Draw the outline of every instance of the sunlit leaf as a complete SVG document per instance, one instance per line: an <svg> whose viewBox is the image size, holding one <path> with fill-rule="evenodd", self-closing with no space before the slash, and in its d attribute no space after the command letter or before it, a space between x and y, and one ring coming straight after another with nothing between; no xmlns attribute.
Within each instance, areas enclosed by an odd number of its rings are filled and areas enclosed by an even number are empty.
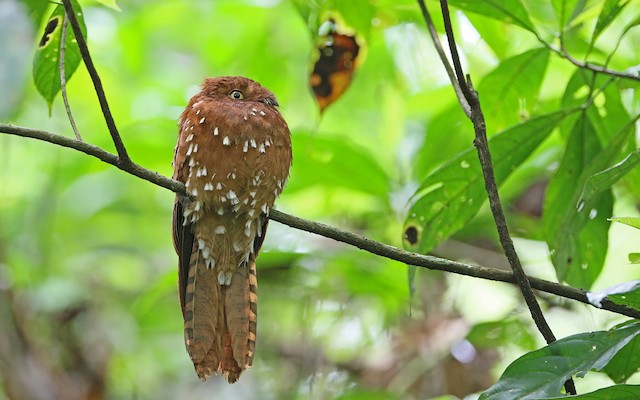
<svg viewBox="0 0 640 400"><path fill-rule="evenodd" d="M541 48L528 51L505 60L482 80L478 87L482 107L488 125L494 132L528 119L536 101L542 82L544 78L549 57L548 49Z"/></svg>
<svg viewBox="0 0 640 400"><path fill-rule="evenodd" d="M633 264L640 264L640 253L629 253L628 256L629 262Z"/></svg>
<svg viewBox="0 0 640 400"><path fill-rule="evenodd" d="M615 355L640 333L640 323L636 322L607 331L601 331L577 334L557 341L538 350L526 354L516 360L508 366L497 383L480 396L481 400L541 399L558 396L565 380L574 375L581 377L593 369L600 371L608 364Z"/></svg>
<svg viewBox="0 0 640 400"><path fill-rule="evenodd" d="M599 16L594 29L591 40L591 46L596 41L599 36L606 28L613 21L629 2L631 0L605 0L603 5L602 10Z"/></svg>
<svg viewBox="0 0 640 400"><path fill-rule="evenodd" d="M414 201L404 225L404 244L405 248L424 253L431 251L438 244L463 227L472 219L486 199L483 177L476 151L473 147L442 166L423 181L413 197ZM489 142L493 160L494 171L497 183L501 184L533 151L568 114L568 112L559 112L535 118L493 136Z"/></svg>
<svg viewBox="0 0 640 400"><path fill-rule="evenodd" d="M598 307L602 307L601 302L606 296L617 304L625 305L639 309L640 309L640 281L636 280L633 281L621 283L597 292L587 292L587 297L590 303Z"/></svg>
<svg viewBox="0 0 640 400"><path fill-rule="evenodd" d="M609 219L612 221L622 223L631 226L635 228L640 229L640 218L636 217L614 217Z"/></svg>
<svg viewBox="0 0 640 400"><path fill-rule="evenodd" d="M54 99L61 88L59 63L60 45L65 11L63 5L59 4L54 10L47 23L38 44L37 50L34 57L32 73L35 85L38 91L44 98L47 102L50 110ZM67 82L76 70L80 63L81 57L72 28L68 26L66 37L65 66L65 75ZM84 22L82 10L76 0L72 0L72 4L81 27L84 36L86 37L86 28Z"/></svg>
<svg viewBox="0 0 640 400"><path fill-rule="evenodd" d="M515 24L529 31L534 32L536 31L535 27L529 18L529 14L520 0L488 0L484 1L466 0L450 0L449 4L467 11L480 14L506 22Z"/></svg>
<svg viewBox="0 0 640 400"><path fill-rule="evenodd" d="M99 2L108 7L114 10L118 11L122 11L120 7L118 5L116 0L98 0Z"/></svg>

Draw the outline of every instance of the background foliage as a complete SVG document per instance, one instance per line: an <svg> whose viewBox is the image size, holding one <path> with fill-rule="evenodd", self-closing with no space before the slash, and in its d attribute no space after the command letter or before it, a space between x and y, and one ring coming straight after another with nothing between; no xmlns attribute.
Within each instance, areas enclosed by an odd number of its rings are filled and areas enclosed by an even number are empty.
<svg viewBox="0 0 640 400"><path fill-rule="evenodd" d="M260 289L259 329L255 367L231 387L218 378L199 384L184 348L177 294L176 259L170 237L172 194L83 155L50 144L1 135L0 150L0 398L116 398L183 398L205 396L275 399L313 398L374 399L460 397L486 390L502 373L535 384L537 377L517 375L523 365L511 361L544 360L549 351L535 329L515 287L420 269L410 281L402 264L273 223L258 262ZM128 152L135 162L169 177L177 131L176 118L205 75L246 75L274 91L293 133L294 167L277 208L301 217L327 222L400 247L407 227L415 227L418 241L403 241L407 249L505 269L472 146L473 128L462 112L427 33L417 4L412 1L280 1L276 0L80 2L90 48ZM638 269L628 265L627 253L638 252L638 230L606 220L612 216L637 216L640 183L637 160L638 81L593 73L570 62L562 52L619 71L639 67L640 3L629 1L454 1L452 16L464 65L480 94L502 197L525 269L532 275L595 291L640 277ZM72 135L60 97L54 99L50 114L30 75L30 64L54 6L34 0L1 0L0 9L1 121ZM551 296L541 295L545 314L558 338L578 334L560 346L576 357L597 340L615 350L560 367L570 375L597 369L576 382L579 394L624 382L637 384L637 324L594 336L583 332L609 329L624 318ZM318 28L330 13L357 34L364 53L349 90L320 116L307 80L315 58ZM113 151L86 69L81 65L68 83L70 103L84 140ZM637 289L617 300L637 308ZM561 378L549 384L545 397L557 396ZM628 385L610 389L635 396L638 388ZM437 2L428 2L437 25L441 23ZM485 394L499 397L500 384Z"/></svg>

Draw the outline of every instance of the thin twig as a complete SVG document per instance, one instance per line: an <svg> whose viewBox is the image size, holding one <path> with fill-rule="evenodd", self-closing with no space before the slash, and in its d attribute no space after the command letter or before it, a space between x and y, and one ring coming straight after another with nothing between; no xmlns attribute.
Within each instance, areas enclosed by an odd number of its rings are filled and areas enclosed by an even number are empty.
<svg viewBox="0 0 640 400"><path fill-rule="evenodd" d="M445 29L451 50L452 58L458 81L462 87L463 92L471 108L471 121L474 127L475 135L474 143L477 149L490 206L494 218L500 241L513 272L513 276L521 292L536 326L548 344L554 342L556 338L546 320L533 291L529 280L523 269L512 240L501 204L496 182L487 138L485 121L478 96L469 77L465 79L457 52L453 31L449 14L447 0L440 0L443 16ZM575 386L571 377L565 383L565 390L570 394L576 394Z"/></svg>
<svg viewBox="0 0 640 400"><path fill-rule="evenodd" d="M429 31L432 41L442 63L456 93L456 96L465 114L470 118L471 114L471 109L463 94L462 90L457 80L454 72L448 60L434 24L423 0L418 0L423 16L427 24L428 31Z"/></svg>
<svg viewBox="0 0 640 400"><path fill-rule="evenodd" d="M76 138L81 141L83 140L79 132L70 108L70 106L67 95L66 85L65 66L66 44L68 22L68 18L66 12L64 13L59 52L59 65L61 89L61 92L65 108L70 123Z"/></svg>
<svg viewBox="0 0 640 400"><path fill-rule="evenodd" d="M84 37L74 10L70 0L62 0L72 28L83 60L94 85L95 89L107 127L112 137L119 158L119 162L123 164L131 163L130 159L118 131L109 107L100 78L93 63Z"/></svg>
<svg viewBox="0 0 640 400"><path fill-rule="evenodd" d="M493 268L479 267L436 257L409 252L399 248L375 241L359 235L328 225L310 221L275 210L271 210L270 219L295 228L316 234L357 247L365 251L407 264L430 269L454 273L488 280L515 283L514 274L509 272ZM124 165L120 163L117 156L98 147L69 137L44 131L7 124L0 123L0 132L13 135L40 140L76 150L99 159L128 173L179 194L186 195L184 184L146 169L134 163ZM536 278L529 278L533 288L541 291L581 302L592 306L587 297L587 292L568 286ZM602 302L602 309L633 318L640 318L640 311L633 308L616 304L605 298Z"/></svg>

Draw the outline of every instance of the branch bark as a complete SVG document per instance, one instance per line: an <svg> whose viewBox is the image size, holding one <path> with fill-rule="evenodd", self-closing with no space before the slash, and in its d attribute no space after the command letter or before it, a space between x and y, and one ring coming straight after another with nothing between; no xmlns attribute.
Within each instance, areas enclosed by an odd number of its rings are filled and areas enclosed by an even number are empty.
<svg viewBox="0 0 640 400"><path fill-rule="evenodd" d="M515 283L514 273L493 268L479 267L436 257L409 252L405 250L369 239L363 236L328 225L303 219L277 210L270 210L270 219L296 229L302 230L348 244L368 252L406 264L478 278L509 283ZM186 195L186 191L183 183L171 179L131 162L127 163L122 163L117 156L98 147L69 137L40 130L0 123L0 133L35 139L76 150L112 165L128 173L179 194ZM587 292L582 290L537 278L529 278L532 287L543 292L578 301L592 306L587 297ZM633 308L616 304L606 298L601 302L602 309L633 318L640 318L640 311Z"/></svg>

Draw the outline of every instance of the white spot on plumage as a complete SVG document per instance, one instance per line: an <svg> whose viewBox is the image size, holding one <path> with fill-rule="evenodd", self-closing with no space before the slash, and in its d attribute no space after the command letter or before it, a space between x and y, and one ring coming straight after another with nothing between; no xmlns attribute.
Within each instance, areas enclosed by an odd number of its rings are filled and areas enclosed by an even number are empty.
<svg viewBox="0 0 640 400"><path fill-rule="evenodd" d="M196 172L196 177L200 177L202 174L202 172L201 168L198 168Z"/></svg>
<svg viewBox="0 0 640 400"><path fill-rule="evenodd" d="M196 111L196 115L200 115L199 114L201 110L199 109L197 110Z"/></svg>
<svg viewBox="0 0 640 400"><path fill-rule="evenodd" d="M226 196L229 200L232 205L238 204L239 200L235 192L231 190L229 190Z"/></svg>
<svg viewBox="0 0 640 400"><path fill-rule="evenodd" d="M253 217L255 213L255 211L256 210L252 209L248 211L248 215L251 217ZM245 201L247 200L246 198Z"/></svg>
<svg viewBox="0 0 640 400"><path fill-rule="evenodd" d="M245 141L243 147L243 152L246 152L244 153L248 152L248 141Z"/></svg>
<svg viewBox="0 0 640 400"><path fill-rule="evenodd" d="M194 188L191 193L193 196L197 196L198 192L197 188Z"/></svg>
<svg viewBox="0 0 640 400"><path fill-rule="evenodd" d="M218 136L219 135L219 131L218 127L215 127L213 132L214 136Z"/></svg>
<svg viewBox="0 0 640 400"><path fill-rule="evenodd" d="M199 201L197 201L195 202L194 211L196 211L196 212L200 210L201 206L201 202ZM197 194L197 190L194 189L194 190Z"/></svg>
<svg viewBox="0 0 640 400"><path fill-rule="evenodd" d="M256 191L250 191L249 194L252 198L256 198L255 197L257 193Z"/></svg>
<svg viewBox="0 0 640 400"><path fill-rule="evenodd" d="M265 145L266 147L270 147L272 143L270 139L266 139L265 141Z"/></svg>
<svg viewBox="0 0 640 400"><path fill-rule="evenodd" d="M251 228L252 220L248 220L245 224L245 228L244 232L247 237L250 237L251 232Z"/></svg>
<svg viewBox="0 0 640 400"><path fill-rule="evenodd" d="M195 154L198 150L198 146L197 142L194 146L193 151Z"/></svg>
<svg viewBox="0 0 640 400"><path fill-rule="evenodd" d="M281 189L282 189L282 182L281 180L277 180L277 187Z"/></svg>
<svg viewBox="0 0 640 400"><path fill-rule="evenodd" d="M264 203L261 207L262 212L266 214L267 212L268 214L268 207L266 203Z"/></svg>
<svg viewBox="0 0 640 400"><path fill-rule="evenodd" d="M204 249L206 245L206 244L205 240L201 239L198 239L198 246L200 250Z"/></svg>
<svg viewBox="0 0 640 400"><path fill-rule="evenodd" d="M193 134L189 134L186 139L187 143L188 142L192 141L193 137L194 137Z"/></svg>
<svg viewBox="0 0 640 400"><path fill-rule="evenodd" d="M206 176L207 174L207 169L205 165L202 169L202 176Z"/></svg>
<svg viewBox="0 0 640 400"><path fill-rule="evenodd" d="M264 116L267 114L265 112L261 110L260 113L263 117Z"/></svg>
<svg viewBox="0 0 640 400"><path fill-rule="evenodd" d="M244 119L244 120L248 120L248 118L245 114Z"/></svg>
<svg viewBox="0 0 640 400"><path fill-rule="evenodd" d="M216 211L218 215L222 216L224 213L224 209L221 207L216 210Z"/></svg>
<svg viewBox="0 0 640 400"><path fill-rule="evenodd" d="M222 186L220 182L218 182L216 186L217 191L218 190L221 190L222 188Z"/></svg>
<svg viewBox="0 0 640 400"><path fill-rule="evenodd" d="M228 146L230 145L230 140L228 136L225 136L223 140L223 145Z"/></svg>
<svg viewBox="0 0 640 400"><path fill-rule="evenodd" d="M258 148L259 152L261 153L265 153L266 149L265 151L265 145L261 143Z"/></svg>
<svg viewBox="0 0 640 400"><path fill-rule="evenodd" d="M201 124L203 124L205 120L205 117L202 117L199 122Z"/></svg>
<svg viewBox="0 0 640 400"><path fill-rule="evenodd" d="M213 191L214 189L214 187L213 187L212 183L209 182L205 184L204 189L206 191Z"/></svg>
<svg viewBox="0 0 640 400"><path fill-rule="evenodd" d="M220 202L226 202L227 200L228 199L224 196L220 196Z"/></svg>
<svg viewBox="0 0 640 400"><path fill-rule="evenodd" d="M211 257L205 257L205 262L208 269L212 269L214 268L216 263L215 261L216 260Z"/></svg>
<svg viewBox="0 0 640 400"><path fill-rule="evenodd" d="M223 225L219 225L215 228L214 233L215 234L222 234L226 233L226 229Z"/></svg>
<svg viewBox="0 0 640 400"><path fill-rule="evenodd" d="M252 148L256 148L257 146L257 144L255 140L254 139L250 139L250 144Z"/></svg>
<svg viewBox="0 0 640 400"><path fill-rule="evenodd" d="M234 241L232 245L233 249L237 252L239 252L243 249L241 244L237 242Z"/></svg>
<svg viewBox="0 0 640 400"><path fill-rule="evenodd" d="M196 162L194 158L192 157L191 156L189 163L189 167L192 167L196 165Z"/></svg>
<svg viewBox="0 0 640 400"><path fill-rule="evenodd" d="M230 285L232 276L233 276L233 273L229 271L225 272L221 271L218 275L218 284L226 286Z"/></svg>
<svg viewBox="0 0 640 400"><path fill-rule="evenodd" d="M186 151L186 156L192 155L191 154L193 150L193 143L191 143L188 148L187 153Z"/></svg>

